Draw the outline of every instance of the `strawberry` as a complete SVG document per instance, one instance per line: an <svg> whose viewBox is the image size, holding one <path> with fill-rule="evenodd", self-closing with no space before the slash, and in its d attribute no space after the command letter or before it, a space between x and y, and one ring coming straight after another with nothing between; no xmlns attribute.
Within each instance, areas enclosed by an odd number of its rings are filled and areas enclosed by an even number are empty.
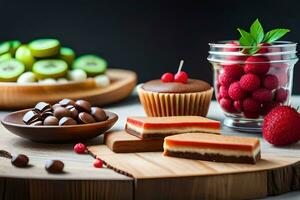
<svg viewBox="0 0 300 200"><path fill-rule="evenodd" d="M268 89L271 90L276 89L278 86L278 78L274 75L268 74L270 75L266 75L263 79L263 86Z"/></svg>
<svg viewBox="0 0 300 200"><path fill-rule="evenodd" d="M260 86L260 79L257 75L253 74L249 73L251 74L246 74L242 76L239 82L242 89L246 90L247 91L253 91L259 88Z"/></svg>
<svg viewBox="0 0 300 200"><path fill-rule="evenodd" d="M272 101L273 97L272 91L264 88L260 88L260 89L254 91L252 95L253 99L254 99L260 102L267 102Z"/></svg>
<svg viewBox="0 0 300 200"><path fill-rule="evenodd" d="M228 95L234 100L241 100L245 98L246 94L246 93L241 87L239 81L235 81L237 82L232 83L229 88L228 91Z"/></svg>
<svg viewBox="0 0 300 200"><path fill-rule="evenodd" d="M255 74L262 75L266 74L269 70L270 66L269 61L266 57L262 56L251 56L246 59L246 64L244 68L245 73L251 73Z"/></svg>
<svg viewBox="0 0 300 200"><path fill-rule="evenodd" d="M270 143L277 146L281 146L291 144L296 142L300 140L300 114L293 108L289 106L278 106L270 111L265 117L263 122L262 131L264 139L268 141Z"/></svg>

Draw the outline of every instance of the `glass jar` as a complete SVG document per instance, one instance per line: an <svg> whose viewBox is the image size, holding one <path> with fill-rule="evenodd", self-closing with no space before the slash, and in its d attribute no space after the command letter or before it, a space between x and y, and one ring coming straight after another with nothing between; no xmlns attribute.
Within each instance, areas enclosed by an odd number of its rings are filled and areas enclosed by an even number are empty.
<svg viewBox="0 0 300 200"><path fill-rule="evenodd" d="M216 98L220 106L226 117L224 121L224 125L242 131L253 132L257 132L261 131L261 127L264 116L273 108L279 105L285 105L290 103L290 98L292 90L293 74L293 68L298 59L296 55L296 48L297 44L292 42L282 41L275 42L271 44L264 44L258 47L250 46L241 46L235 41L222 41L217 43L209 43L210 49L208 59L213 66L214 74L214 85ZM253 48L257 48L255 54L251 55L249 53Z"/></svg>

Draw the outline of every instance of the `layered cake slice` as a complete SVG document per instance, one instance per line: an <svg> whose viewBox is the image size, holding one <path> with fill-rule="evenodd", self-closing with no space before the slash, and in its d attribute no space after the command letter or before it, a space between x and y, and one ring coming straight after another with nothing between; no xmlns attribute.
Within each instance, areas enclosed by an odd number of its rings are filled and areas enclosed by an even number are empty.
<svg viewBox="0 0 300 200"><path fill-rule="evenodd" d="M217 135L213 134L197 133L186 133L177 135L169 136L164 139L164 155L168 156L184 158L195 159L210 161L222 162L243 163L248 163L255 164L260 158L260 144L258 138L254 138L233 136Z"/></svg>
<svg viewBox="0 0 300 200"><path fill-rule="evenodd" d="M174 116L170 117L127 117L126 130L127 132L138 137L142 139L149 138L164 138L165 136L177 134L182 133L200 132L213 133L219 134L221 125L219 121L217 121L202 117L198 116Z"/></svg>

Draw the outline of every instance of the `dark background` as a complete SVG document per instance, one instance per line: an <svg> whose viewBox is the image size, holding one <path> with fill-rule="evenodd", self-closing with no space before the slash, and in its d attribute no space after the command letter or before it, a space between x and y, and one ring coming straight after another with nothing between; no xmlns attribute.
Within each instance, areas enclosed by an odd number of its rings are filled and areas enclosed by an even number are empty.
<svg viewBox="0 0 300 200"><path fill-rule="evenodd" d="M206 60L208 53L208 42L229 39L238 39L237 27L248 28L255 19L259 18L265 29L278 28L288 28L292 30L284 39L299 42L300 38L300 1L295 0L275 1L260 0L242 1L210 1L199 0L194 2L182 1L107 1L88 0L84 1L62 1L31 2L27 1L21 1L17 3L12 1L1 1L1 7L0 16L1 20L0 33L0 40L17 39L27 42L35 38L46 37L54 37L60 39L64 46L72 47L78 54L93 53L100 55L107 59L111 67L126 68L134 70L138 73L140 82L160 77L166 71L176 72L180 59L185 59L184 69L192 77L205 80L212 83L212 74L210 65ZM299 63L295 66L293 94L300 94L300 72Z"/></svg>

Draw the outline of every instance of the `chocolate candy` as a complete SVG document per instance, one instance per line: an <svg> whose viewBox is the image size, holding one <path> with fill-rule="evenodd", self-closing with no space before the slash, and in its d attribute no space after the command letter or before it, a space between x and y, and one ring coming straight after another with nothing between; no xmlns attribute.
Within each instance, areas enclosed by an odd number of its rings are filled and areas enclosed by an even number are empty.
<svg viewBox="0 0 300 200"><path fill-rule="evenodd" d="M23 117L23 122L28 125L40 120L40 115L34 111L31 110L31 111L26 112L24 116Z"/></svg>
<svg viewBox="0 0 300 200"><path fill-rule="evenodd" d="M51 111L52 109L50 104L44 102L40 102L38 103L37 103L34 109L36 112L40 112Z"/></svg>
<svg viewBox="0 0 300 200"><path fill-rule="evenodd" d="M65 108L67 109L71 112L71 116L73 119L77 119L78 114L78 110L72 105L69 105Z"/></svg>
<svg viewBox="0 0 300 200"><path fill-rule="evenodd" d="M60 107L62 106L58 103L57 103L53 105L52 108L53 109L58 108L56 107Z"/></svg>
<svg viewBox="0 0 300 200"><path fill-rule="evenodd" d="M92 117L93 116L85 112L81 112L80 114L79 112L78 119L79 123L84 124L94 123L96 122L94 118Z"/></svg>
<svg viewBox="0 0 300 200"><path fill-rule="evenodd" d="M47 162L46 160L45 169L46 169L48 173L62 173L64 168L64 163L62 161L58 160L48 160Z"/></svg>
<svg viewBox="0 0 300 200"><path fill-rule="evenodd" d="M59 120L54 116L48 116L48 117L44 119L43 125L47 125L51 126L58 125L59 124Z"/></svg>
<svg viewBox="0 0 300 200"><path fill-rule="evenodd" d="M38 120L40 121L35 121L35 122L28 124L31 126L38 126L43 125L43 121Z"/></svg>
<svg viewBox="0 0 300 200"><path fill-rule="evenodd" d="M63 107L57 107L55 108L53 113L56 118L59 119L63 118L64 117L71 117L71 113L67 108Z"/></svg>
<svg viewBox="0 0 300 200"><path fill-rule="evenodd" d="M76 108L81 112L85 112L90 113L91 109L91 105L88 101L82 100L77 100L76 103Z"/></svg>
<svg viewBox="0 0 300 200"><path fill-rule="evenodd" d="M18 154L18 155L15 156L15 155L12 156L11 161L12 164L17 167L26 167L28 165L29 159L26 155L22 154Z"/></svg>
<svg viewBox="0 0 300 200"><path fill-rule="evenodd" d="M107 118L107 116L103 109L102 109L98 107L92 107L91 110L91 114L97 122L105 121Z"/></svg>
<svg viewBox="0 0 300 200"><path fill-rule="evenodd" d="M73 118L69 117L64 117L59 120L59 124L60 126L71 125L76 125L77 123Z"/></svg>
<svg viewBox="0 0 300 200"><path fill-rule="evenodd" d="M75 107L76 105L75 101L74 101L70 99L64 99L59 102L59 103L61 106L66 107L66 106L71 105Z"/></svg>

